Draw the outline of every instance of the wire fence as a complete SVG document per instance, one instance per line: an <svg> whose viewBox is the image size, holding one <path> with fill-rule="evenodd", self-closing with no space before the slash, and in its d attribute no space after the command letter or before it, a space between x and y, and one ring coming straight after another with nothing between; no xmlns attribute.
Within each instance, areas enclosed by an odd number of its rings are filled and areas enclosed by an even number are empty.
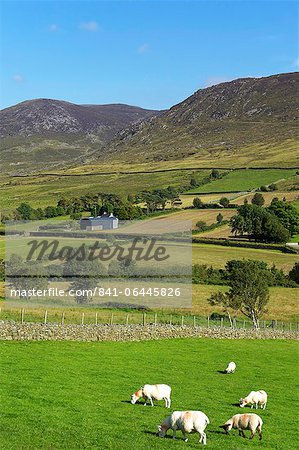
<svg viewBox="0 0 299 450"><path fill-rule="evenodd" d="M47 309L48 310L20 309L14 309L0 308L0 320L5 321L13 321L19 323L30 323L57 324L64 325L68 324L87 325L151 325L166 325L192 327L209 327L243 329L252 329L253 326L251 321L238 317L229 321L228 317L216 314L205 317L199 315L172 313L161 311L142 312L138 311L109 310L104 309L93 311L68 310L64 311ZM292 322L272 320L259 320L259 329L269 329L299 332L299 322Z"/></svg>

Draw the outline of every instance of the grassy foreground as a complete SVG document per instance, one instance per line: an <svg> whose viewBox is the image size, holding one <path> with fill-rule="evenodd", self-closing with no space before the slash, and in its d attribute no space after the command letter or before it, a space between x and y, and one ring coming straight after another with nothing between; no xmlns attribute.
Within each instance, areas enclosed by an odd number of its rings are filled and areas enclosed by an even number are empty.
<svg viewBox="0 0 299 450"><path fill-rule="evenodd" d="M144 383L169 383L173 389L171 410L196 409L204 411L211 420L207 430L207 443L210 448L223 449L261 448L266 449L296 449L297 416L298 400L294 394L297 383L295 362L299 345L293 341L239 341L196 339L156 341L137 343L11 342L0 342L0 359L1 381L0 387L1 405L0 426L1 434L0 449L78 449L162 449L199 448L197 436L191 435L187 444L182 441L180 432L177 440L157 438L156 427L169 413L160 403L154 408L129 404L130 394ZM234 404L252 389L265 389L269 396L267 410L258 412L264 420L264 437L262 441L242 439L234 429L229 437L224 435L218 426L234 414L244 411ZM220 372L229 360L234 360L238 366L235 375L225 375Z"/></svg>

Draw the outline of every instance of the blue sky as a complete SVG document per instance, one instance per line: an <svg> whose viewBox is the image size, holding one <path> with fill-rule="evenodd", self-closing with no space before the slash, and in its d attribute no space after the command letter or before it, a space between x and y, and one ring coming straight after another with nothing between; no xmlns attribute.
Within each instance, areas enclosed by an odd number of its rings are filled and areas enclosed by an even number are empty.
<svg viewBox="0 0 299 450"><path fill-rule="evenodd" d="M154 109L168 108L182 100L198 89L221 81L248 76L262 76L298 70L298 51L297 2L260 0L254 1L171 1L75 1L69 0L56 2L47 0L27 1L1 0L1 50L0 107L3 108L25 100L39 97L62 99L77 103L126 103Z"/></svg>

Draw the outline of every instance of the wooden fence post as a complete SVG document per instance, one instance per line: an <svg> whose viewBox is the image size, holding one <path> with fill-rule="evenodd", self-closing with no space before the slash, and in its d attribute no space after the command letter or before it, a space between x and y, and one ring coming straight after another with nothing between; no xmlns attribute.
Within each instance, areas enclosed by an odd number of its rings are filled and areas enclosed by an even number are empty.
<svg viewBox="0 0 299 450"><path fill-rule="evenodd" d="M196 327L196 316L193 316L193 326Z"/></svg>
<svg viewBox="0 0 299 450"><path fill-rule="evenodd" d="M126 325L130 324L129 323L129 314L127 314L126 317Z"/></svg>
<svg viewBox="0 0 299 450"><path fill-rule="evenodd" d="M247 328L246 327L246 323L244 318L243 323L243 329Z"/></svg>
<svg viewBox="0 0 299 450"><path fill-rule="evenodd" d="M95 325L98 325L98 312L96 312L95 317Z"/></svg>
<svg viewBox="0 0 299 450"><path fill-rule="evenodd" d="M184 317L182 314L181 319L181 326L184 326Z"/></svg>
<svg viewBox="0 0 299 450"><path fill-rule="evenodd" d="M113 325L113 313L111 313L110 325Z"/></svg>
<svg viewBox="0 0 299 450"><path fill-rule="evenodd" d="M24 308L22 308L21 311L21 324L25 323L24 322Z"/></svg>
<svg viewBox="0 0 299 450"><path fill-rule="evenodd" d="M220 327L223 328L223 317L221 317L221 320Z"/></svg>
<svg viewBox="0 0 299 450"><path fill-rule="evenodd" d="M172 325L172 315L170 315L170 318L169 325Z"/></svg>
<svg viewBox="0 0 299 450"><path fill-rule="evenodd" d="M44 316L44 324L47 324L47 320L48 312L46 309Z"/></svg>
<svg viewBox="0 0 299 450"><path fill-rule="evenodd" d="M237 324L236 319L235 317L233 320L233 328L237 328Z"/></svg>
<svg viewBox="0 0 299 450"><path fill-rule="evenodd" d="M143 326L147 325L146 324L146 313L143 313Z"/></svg>
<svg viewBox="0 0 299 450"><path fill-rule="evenodd" d="M207 326L209 329L210 323L209 325L210 319L209 315L207 318Z"/></svg>
<svg viewBox="0 0 299 450"><path fill-rule="evenodd" d="M62 313L61 321L61 325L64 325L65 319L65 312Z"/></svg>
<svg viewBox="0 0 299 450"><path fill-rule="evenodd" d="M157 313L155 313L154 318L154 325L157 325Z"/></svg>
<svg viewBox="0 0 299 450"><path fill-rule="evenodd" d="M81 325L84 325L84 313L83 311L81 321Z"/></svg>

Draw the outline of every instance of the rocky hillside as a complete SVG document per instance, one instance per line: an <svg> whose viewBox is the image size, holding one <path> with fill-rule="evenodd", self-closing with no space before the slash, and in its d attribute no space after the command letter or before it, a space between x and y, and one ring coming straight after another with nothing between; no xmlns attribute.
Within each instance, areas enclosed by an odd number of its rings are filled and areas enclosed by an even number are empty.
<svg viewBox="0 0 299 450"><path fill-rule="evenodd" d="M296 150L298 135L298 125L299 105L298 88L299 80L298 73L290 73L261 78L246 78L220 84L199 90L187 99L150 121L122 132L114 142L109 157L113 159L117 158L129 161L133 159L141 162L152 161L188 159L210 165L222 165L223 161L232 162L239 158L240 165L256 163L263 165L271 159L275 165L281 163L286 156L286 151L290 151L295 162L297 154Z"/></svg>
<svg viewBox="0 0 299 450"><path fill-rule="evenodd" d="M28 171L30 164L46 167L60 166L73 164L75 160L83 163L95 150L100 151L106 148L108 143L119 131L128 127L135 123L146 120L158 114L160 112L143 109L138 107L120 104L102 105L78 105L62 101L47 99L37 99L23 102L0 111L1 162L4 167L13 171Z"/></svg>

